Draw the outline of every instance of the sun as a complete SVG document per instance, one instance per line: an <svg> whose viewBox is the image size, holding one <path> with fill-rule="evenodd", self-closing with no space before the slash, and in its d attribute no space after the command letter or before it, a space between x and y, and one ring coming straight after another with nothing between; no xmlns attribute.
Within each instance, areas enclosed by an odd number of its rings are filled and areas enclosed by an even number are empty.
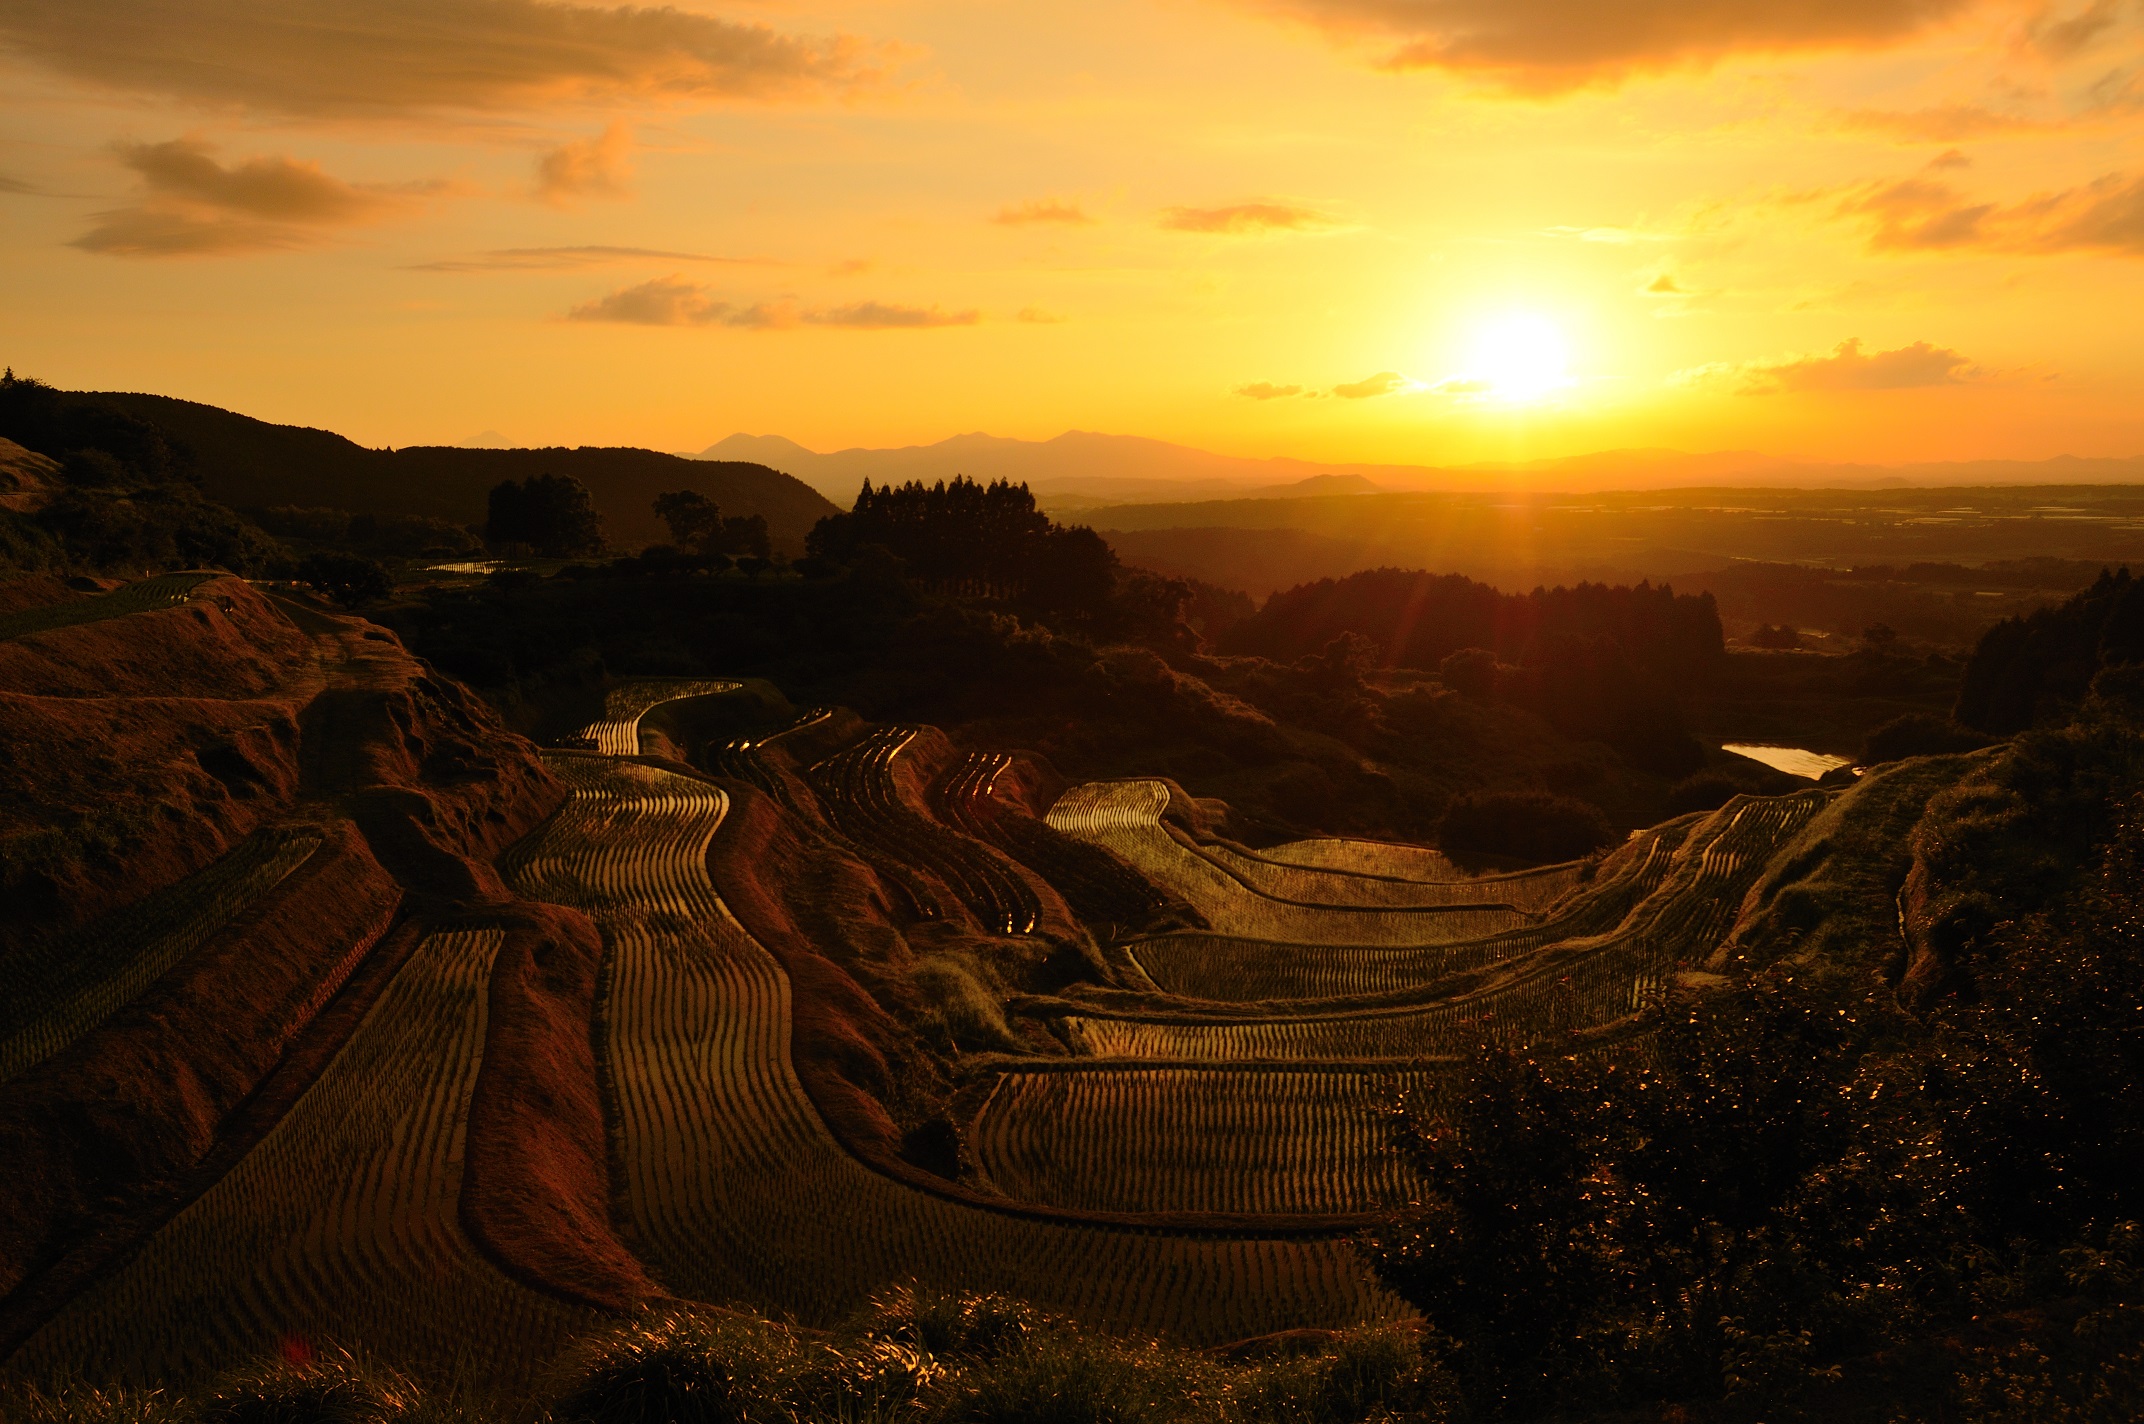
<svg viewBox="0 0 2144 1424"><path fill-rule="evenodd" d="M1568 343L1559 327L1550 319L1536 313L1510 313L1490 320L1478 329L1467 375L1492 398L1517 403L1537 401L1570 384Z"/></svg>

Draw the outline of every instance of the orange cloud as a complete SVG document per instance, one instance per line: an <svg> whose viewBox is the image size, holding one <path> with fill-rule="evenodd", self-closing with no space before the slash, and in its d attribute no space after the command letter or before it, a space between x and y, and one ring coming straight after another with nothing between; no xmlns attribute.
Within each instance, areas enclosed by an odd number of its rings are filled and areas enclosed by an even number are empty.
<svg viewBox="0 0 2144 1424"><path fill-rule="evenodd" d="M1018 226L1049 224L1073 226L1094 225L1098 220L1088 215L1076 204L1055 199L1028 200L1002 209L991 221L1001 225Z"/></svg>
<svg viewBox="0 0 2144 1424"><path fill-rule="evenodd" d="M1345 399L1367 399L1420 388L1417 383L1395 371L1385 371L1356 382L1340 384L1332 387L1332 394Z"/></svg>
<svg viewBox="0 0 2144 1424"><path fill-rule="evenodd" d="M1742 394L1913 389L1962 384L1979 374L1978 368L1964 354L1923 341L1887 351L1864 353L1859 337L1844 341L1829 354L1800 356L1780 360L1710 365L1679 373L1676 379L1684 385L1728 381Z"/></svg>
<svg viewBox="0 0 2144 1424"><path fill-rule="evenodd" d="M1920 177L1865 185L1840 201L1839 215L1864 220L1870 228L1869 246L1878 251L1981 249L2044 254L2095 250L2127 255L2144 255L2144 178L2115 173L2083 185L2010 204L1968 201L1950 183Z"/></svg>
<svg viewBox="0 0 2144 1424"><path fill-rule="evenodd" d="M318 243L334 228L376 220L403 206L410 194L427 190L425 185L395 189L356 186L330 176L314 164L279 156L257 158L227 167L215 161L211 145L184 137L163 143L122 146L122 161L142 179L144 195L133 205L96 214L96 226L71 242L78 248L107 255L134 256L208 255L293 248Z"/></svg>
<svg viewBox="0 0 2144 1424"><path fill-rule="evenodd" d="M297 113L380 114L439 108L490 108L549 100L629 97L768 98L852 85L867 79L865 46L852 39L804 39L674 8L547 3L542 0L221 0L212 6L184 0L13 0L0 9L0 43L22 56L78 78L122 89Z"/></svg>
<svg viewBox="0 0 2144 1424"><path fill-rule="evenodd" d="M1877 47L1900 41L1966 9L1971 0L1628 0L1612 5L1593 0L1276 0L1242 0L1292 15L1343 39L1367 38L1389 44L1381 63L1395 69L1429 68L1490 73L1516 88L1551 91L1643 72L1709 62L1734 53Z"/></svg>
<svg viewBox="0 0 2144 1424"><path fill-rule="evenodd" d="M1166 229L1186 232L1249 235L1281 232L1310 232L1327 230L1337 225L1330 217L1308 205L1286 201L1260 201L1212 208L1173 207L1164 211L1159 224Z"/></svg>
<svg viewBox="0 0 2144 1424"><path fill-rule="evenodd" d="M739 306L714 297L705 285L674 275L624 288L569 310L567 320L659 326L724 326L751 329L773 329L807 325L856 329L913 329L973 325L980 321L979 311L946 312L941 309L868 301L821 309L801 309L787 301Z"/></svg>
<svg viewBox="0 0 2144 1424"><path fill-rule="evenodd" d="M1297 396L1304 392L1300 385L1278 385L1267 382L1256 382L1235 388L1234 394L1254 400L1261 401Z"/></svg>
<svg viewBox="0 0 2144 1424"><path fill-rule="evenodd" d="M548 202L562 204L581 197L623 197L630 191L632 142L630 132L623 124L613 123L593 138L569 142L540 157L537 166L536 195Z"/></svg>
<svg viewBox="0 0 2144 1424"><path fill-rule="evenodd" d="M2024 117L1996 112L1979 105L1954 104L1909 111L1859 110L1844 115L1843 125L1847 130L1885 134L1906 142L1949 144L1993 135L2045 129L2050 126Z"/></svg>

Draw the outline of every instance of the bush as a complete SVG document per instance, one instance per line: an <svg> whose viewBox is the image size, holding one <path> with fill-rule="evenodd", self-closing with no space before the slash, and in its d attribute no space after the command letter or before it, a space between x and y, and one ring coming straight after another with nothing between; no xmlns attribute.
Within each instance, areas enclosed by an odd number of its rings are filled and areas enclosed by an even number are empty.
<svg viewBox="0 0 2144 1424"><path fill-rule="evenodd" d="M798 1364L795 1340L774 1326L681 1313L645 1316L585 1345L572 1366L574 1382L552 1411L561 1424L745 1424L757 1415L770 1415Z"/></svg>
<svg viewBox="0 0 2144 1424"><path fill-rule="evenodd" d="M386 570L376 561L353 555L320 553L306 556L296 570L297 579L345 607L355 607L363 603L387 596L393 590L393 583Z"/></svg>
<svg viewBox="0 0 2144 1424"><path fill-rule="evenodd" d="M1775 650L1796 649L1802 646L1800 635L1792 626L1781 624L1776 627L1769 625L1761 625L1749 635L1747 641L1751 646Z"/></svg>
<svg viewBox="0 0 2144 1424"><path fill-rule="evenodd" d="M1723 805L1740 790L1729 778L1717 772L1694 774L1676 783L1668 792L1666 807L1672 817L1696 811L1711 811Z"/></svg>
<svg viewBox="0 0 2144 1424"><path fill-rule="evenodd" d="M1025 1347L1047 1330L1067 1325L1024 1301L994 1293L956 1295L925 1291L909 1283L874 1296L859 1322L864 1339L903 1344L936 1356L959 1360L990 1360Z"/></svg>
<svg viewBox="0 0 2144 1424"><path fill-rule="evenodd" d="M1940 755L1970 751L1991 745L1991 739L1946 719L1923 713L1909 713L1889 721L1869 734L1861 754L1861 764L1869 766L1921 756Z"/></svg>
<svg viewBox="0 0 2144 1424"><path fill-rule="evenodd" d="M0 1418L11 1424L177 1424L190 1416L184 1406L159 1390L132 1390L121 1388L96 1388L77 1383L46 1390L31 1388L0 1389Z"/></svg>
<svg viewBox="0 0 2144 1424"><path fill-rule="evenodd" d="M1610 842L1614 835L1602 812L1590 803L1541 791L1471 793L1455 798L1447 807L1439 830L1439 843L1445 850L1462 854L1492 855L1530 861L1552 861L1579 858Z"/></svg>
<svg viewBox="0 0 2144 1424"><path fill-rule="evenodd" d="M1471 699L1486 701L1495 695L1500 667L1495 654L1491 650L1470 647L1457 650L1440 660L1437 671L1439 680L1449 689Z"/></svg>

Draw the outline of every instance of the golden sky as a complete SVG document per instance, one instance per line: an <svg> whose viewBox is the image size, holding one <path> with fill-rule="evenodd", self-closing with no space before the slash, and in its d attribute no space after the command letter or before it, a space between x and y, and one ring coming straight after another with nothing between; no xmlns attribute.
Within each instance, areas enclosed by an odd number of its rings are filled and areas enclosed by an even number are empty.
<svg viewBox="0 0 2144 1424"><path fill-rule="evenodd" d="M1042 439L1069 428L1147 435L1239 454L1439 464L1646 446L1882 461L2144 453L2144 4L2137 0L1159 0L759 0L638 9L514 0L0 0L0 359L63 386L158 390L373 443L614 443L694 450L735 430L786 435L816 449L929 442L966 430Z"/></svg>

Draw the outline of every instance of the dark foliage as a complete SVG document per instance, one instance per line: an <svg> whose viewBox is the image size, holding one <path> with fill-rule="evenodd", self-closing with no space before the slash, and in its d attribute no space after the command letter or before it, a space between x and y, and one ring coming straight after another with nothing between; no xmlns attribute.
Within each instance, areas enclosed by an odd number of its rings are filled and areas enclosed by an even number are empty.
<svg viewBox="0 0 2144 1424"><path fill-rule="evenodd" d="M1775 650L1790 650L1802 647L1802 640L1798 630L1786 624L1774 625L1765 624L1758 627L1746 639L1751 646Z"/></svg>
<svg viewBox="0 0 2144 1424"><path fill-rule="evenodd" d="M1448 851L1464 854L1488 855L1540 862L1573 859L1586 855L1613 840L1613 833L1599 809L1586 802L1549 792L1477 792L1455 797L1445 809L1438 841Z"/></svg>
<svg viewBox="0 0 2144 1424"><path fill-rule="evenodd" d="M2144 585L2124 568L2113 573L2103 570L2092 586L2057 607L2040 609L2022 618L2007 619L1987 631L1967 663L1953 718L1964 726L1999 737L2062 718L2083 698L2101 667L2133 663L2144 657Z"/></svg>
<svg viewBox="0 0 2144 1424"><path fill-rule="evenodd" d="M497 551L519 547L545 557L573 557L596 553L603 549L602 516L597 513L587 488L571 476L539 474L522 481L507 480L491 488L485 531L486 542Z"/></svg>
<svg viewBox="0 0 2144 1424"><path fill-rule="evenodd" d="M252 512L259 526L281 539L312 545L320 545L377 558L413 559L465 557L483 549L482 540L463 527L432 516L355 514L335 508L280 506Z"/></svg>
<svg viewBox="0 0 2144 1424"><path fill-rule="evenodd" d="M1116 556L1091 528L1058 526L1039 510L1027 486L998 481L985 486L963 478L928 486L919 482L874 489L866 482L850 512L822 519L806 541L810 557L840 566L852 565L874 545L900 562L907 577L934 591L971 594L1049 612L1099 614L1108 606L1115 584Z"/></svg>
<svg viewBox="0 0 2144 1424"><path fill-rule="evenodd" d="M1903 1012L1885 984L1777 973L1738 988L1662 1006L1645 1037L1620 1048L1481 1054L1467 1088L1437 1114L1407 1113L1401 1143L1428 1186L1421 1205L1376 1240L1372 1255L1383 1278L1445 1333L1470 1403L1480 1416L1526 1418L1664 1401L1725 1400L1738 1418L2116 1420L2144 1407L2144 1233L2131 1224L2144 1216L2144 1101L2144 934L2132 888L2144 874L2144 823L2122 813L2099 817L2099 847L2078 857L2088 868L2043 910L1989 926L1945 997L1917 1016ZM2052 773L2061 754L2043 747L2008 782L2032 788L2004 832L2014 838L2045 816L2076 816L2087 775ZM1943 877L2005 893L2019 867L1952 848ZM2068 760L2108 762L2075 745Z"/></svg>
<svg viewBox="0 0 2144 1424"><path fill-rule="evenodd" d="M1975 750L1989 745L1991 739L1946 719L1923 713L1908 713L1885 723L1870 734L1864 746L1860 760L1863 765L1871 766L1912 757L1948 754Z"/></svg>
<svg viewBox="0 0 2144 1424"><path fill-rule="evenodd" d="M299 564L295 573L298 581L311 586L325 596L346 607L354 607L386 596L393 591L393 583L385 568L375 561L356 555L318 553L306 556Z"/></svg>
<svg viewBox="0 0 2144 1424"><path fill-rule="evenodd" d="M225 1377L195 1415L204 1424L393 1424L418 1412L422 1404L422 1393L409 1381L393 1371L358 1360L345 1352L336 1351L303 1361L280 1359Z"/></svg>
<svg viewBox="0 0 2144 1424"><path fill-rule="evenodd" d="M1559 641L1606 642L1620 650L1630 665L1648 674L1690 677L1708 675L1725 652L1718 617L1710 595L1678 596L1668 587L1583 584L1511 595L1464 577L1386 568L1301 586L1272 596L1255 616L1234 627L1224 641L1225 650L1289 660L1320 647L1343 631L1364 634L1378 647L1383 665L1432 669L1460 648L1488 649L1504 662L1527 663L1546 657Z"/></svg>
<svg viewBox="0 0 2144 1424"><path fill-rule="evenodd" d="M1667 809L1670 815L1680 815L1692 812L1713 810L1724 804L1741 789L1725 775L1716 772L1695 774L1676 783L1668 792Z"/></svg>

